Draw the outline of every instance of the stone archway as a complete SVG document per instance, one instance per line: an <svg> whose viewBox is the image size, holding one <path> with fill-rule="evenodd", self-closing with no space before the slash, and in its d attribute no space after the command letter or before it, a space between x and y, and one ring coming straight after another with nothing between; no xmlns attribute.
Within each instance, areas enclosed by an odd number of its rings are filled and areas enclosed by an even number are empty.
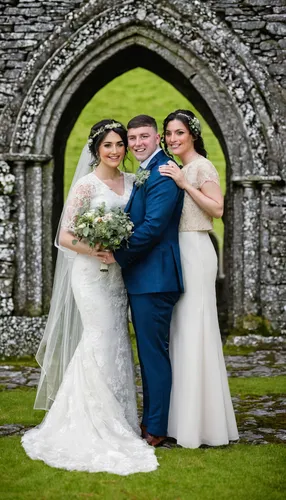
<svg viewBox="0 0 286 500"><path fill-rule="evenodd" d="M2 127L9 141L9 152L6 158L13 164L19 188L26 182L26 213L25 228L18 236L18 269L22 268L21 281L16 289L15 299L19 313L41 314L46 307L42 299L49 296L51 281L51 208L53 204L53 168L56 174L62 169L62 147L80 110L95 92L112 78L135 66L135 61L140 56L144 62L143 66L166 79L191 100L208 122L220 140L227 162L227 211L229 219L225 243L230 323L247 313L257 314L261 313L261 291L252 276L261 276L260 254L260 242L263 237L262 215L265 209L264 200L270 185L280 182L279 171L284 162L277 133L279 115L275 101L276 92L270 92L267 75L223 22L219 21L203 2L194 6L178 1L168 7L168 2L144 2L151 8L144 9L134 0L124 7L114 2L116 8L112 11L91 0L51 36L49 43L42 47L28 66L20 84L27 92L24 100L18 99L14 104L18 109L16 123L3 123ZM39 229L39 216L43 206L41 226L45 231ZM26 252L24 258L19 249L24 247ZM117 55L120 64L115 63ZM108 64L114 62L111 70ZM26 243L28 234L29 248Z"/></svg>

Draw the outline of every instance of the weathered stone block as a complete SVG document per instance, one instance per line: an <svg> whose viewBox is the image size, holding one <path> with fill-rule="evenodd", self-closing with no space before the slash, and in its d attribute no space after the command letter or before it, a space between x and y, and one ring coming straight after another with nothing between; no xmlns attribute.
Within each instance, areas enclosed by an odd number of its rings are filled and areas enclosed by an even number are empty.
<svg viewBox="0 0 286 500"><path fill-rule="evenodd" d="M12 279L4 278L0 278L0 298L8 298L12 296L13 282L13 280Z"/></svg>
<svg viewBox="0 0 286 500"><path fill-rule="evenodd" d="M18 69L14 69L10 70L9 69L4 72L4 76L9 79L14 80L18 79L21 73L21 70Z"/></svg>
<svg viewBox="0 0 286 500"><path fill-rule="evenodd" d="M0 317L10 316L13 312L14 308L14 304L12 298L0 298ZM0 338L0 342L3 341L3 338L1 339L2 333L1 331Z"/></svg>
<svg viewBox="0 0 286 500"><path fill-rule="evenodd" d="M266 26L267 31L275 35L280 35L285 36L286 34L286 24L282 23L274 22L270 23L267 23Z"/></svg>
<svg viewBox="0 0 286 500"><path fill-rule="evenodd" d="M272 256L277 256L281 257L286 256L286 239L282 239L278 236L272 236L270 240L271 244L271 252ZM285 260L285 265L286 263L286 258Z"/></svg>
<svg viewBox="0 0 286 500"><path fill-rule="evenodd" d="M274 75L286 75L286 64L282 65L283 64L271 64L269 67L269 72Z"/></svg>
<svg viewBox="0 0 286 500"><path fill-rule="evenodd" d="M1 261L0 264L0 277L3 278L13 278L15 273L15 268L13 263L5 262Z"/></svg>
<svg viewBox="0 0 286 500"><path fill-rule="evenodd" d="M14 262L15 253L15 249L12 247L7 245L1 244L0 245L0 261Z"/></svg>
<svg viewBox="0 0 286 500"><path fill-rule="evenodd" d="M265 21L241 21L237 22L233 22L231 26L235 29L247 30L255 30L260 29L265 27Z"/></svg>
<svg viewBox="0 0 286 500"><path fill-rule="evenodd" d="M15 30L17 33L20 32L46 32L51 31L54 29L54 25L51 23L36 23L33 25L21 25L15 26Z"/></svg>
<svg viewBox="0 0 286 500"><path fill-rule="evenodd" d="M23 61L14 61L10 60L12 61L7 61L6 66L7 69L21 69L21 70L25 67L27 63Z"/></svg>
<svg viewBox="0 0 286 500"><path fill-rule="evenodd" d="M270 201L271 205L278 206L286 206L286 194L282 193L281 194L277 194L274 192L275 193L271 193L271 196Z"/></svg>
<svg viewBox="0 0 286 500"><path fill-rule="evenodd" d="M0 32L3 33L10 33L11 35L12 29L12 25L6 25L0 24Z"/></svg>
<svg viewBox="0 0 286 500"><path fill-rule="evenodd" d="M254 6L261 7L273 7L273 5L274 1L276 6L284 5L284 0L248 0L244 0L244 4L251 7L256 7Z"/></svg>
<svg viewBox="0 0 286 500"><path fill-rule="evenodd" d="M14 25L19 23L23 23L25 22L25 18L21 16L4 16L0 15L0 23L8 24L9 25Z"/></svg>
<svg viewBox="0 0 286 500"><path fill-rule="evenodd" d="M269 285L278 286L282 284L286 285L286 278L285 259L282 262L281 267L276 269L277 268L273 268L265 266L265 271L263 268L262 271L262 278L261 283Z"/></svg>
<svg viewBox="0 0 286 500"><path fill-rule="evenodd" d="M267 40L269 41L264 41L259 44L259 48L263 51L270 51L276 48L278 43L276 40Z"/></svg>
<svg viewBox="0 0 286 500"><path fill-rule="evenodd" d="M19 49L36 47L34 46L37 45L37 41L31 40L26 40L20 39L22 40L8 41L4 41L0 40L0 49Z"/></svg>
<svg viewBox="0 0 286 500"><path fill-rule="evenodd" d="M283 39L278 41L278 45L282 48L286 48L286 39Z"/></svg>
<svg viewBox="0 0 286 500"><path fill-rule="evenodd" d="M4 223L0 223L0 241L3 243L13 244L15 241L15 226L13 222L8 222Z"/></svg>
<svg viewBox="0 0 286 500"><path fill-rule="evenodd" d="M286 6L281 6L283 7L275 7L273 8L273 12L277 14L278 13L286 13Z"/></svg>
<svg viewBox="0 0 286 500"><path fill-rule="evenodd" d="M41 6L40 8L39 6L39 2L33 5L32 7L31 3L28 7L23 6L22 1L18 7L9 7L4 10L4 15L13 16L21 15L29 18L33 18L43 14L45 13L45 9Z"/></svg>
<svg viewBox="0 0 286 500"><path fill-rule="evenodd" d="M10 60L17 61L23 61L25 58L25 53L23 52L21 53L20 51L14 52L8 52L0 51L0 56L1 60L7 60L12 61Z"/></svg>
<svg viewBox="0 0 286 500"><path fill-rule="evenodd" d="M15 7L7 7L4 11L4 15L10 16L11 14L11 16L21 14L21 12L19 8Z"/></svg>
<svg viewBox="0 0 286 500"><path fill-rule="evenodd" d="M45 316L36 318L9 316L0 318L0 356L19 356L32 355L36 353L45 328L47 318Z"/></svg>
<svg viewBox="0 0 286 500"><path fill-rule="evenodd" d="M20 40L21 38L21 34L19 33L12 33L8 35L6 34L0 34L0 40Z"/></svg>
<svg viewBox="0 0 286 500"><path fill-rule="evenodd" d="M0 221L9 220L10 216L11 206L11 199L9 196L1 195L0 196Z"/></svg>

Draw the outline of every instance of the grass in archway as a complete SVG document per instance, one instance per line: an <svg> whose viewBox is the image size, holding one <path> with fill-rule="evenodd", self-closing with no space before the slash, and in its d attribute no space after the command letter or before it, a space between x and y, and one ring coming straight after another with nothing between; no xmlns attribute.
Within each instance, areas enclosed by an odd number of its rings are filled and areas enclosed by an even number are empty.
<svg viewBox="0 0 286 500"><path fill-rule="evenodd" d="M65 159L65 195L67 194L79 156L84 145L92 125L103 118L113 118L122 122L126 125L131 117L142 113L151 115L155 117L161 132L163 119L173 110L180 108L193 110L198 116L202 124L202 131L209 157L219 171L222 187L225 192L225 159L217 139L205 121L197 112L190 102L171 85L156 75L142 68L137 68L116 78L99 91L84 108L77 121L70 135L67 145ZM223 238L223 224L221 220L214 220L214 228L221 245ZM127 168L131 171L138 167L136 163L127 162Z"/></svg>
<svg viewBox="0 0 286 500"><path fill-rule="evenodd" d="M179 449L158 449L156 452L160 465L157 471L147 474L142 473L124 477L105 473L93 474L82 472L70 472L51 468L39 461L33 461L28 458L21 446L19 436L0 439L1 466L0 470L1 496L3 500L10 499L33 500L38 499L67 500L84 498L124 500L190 500L227 500L231 498L235 500L266 500L284 499L283 484L284 472L283 461L286 457L286 449L281 445L251 446L239 444L215 449L199 449L195 450Z"/></svg>

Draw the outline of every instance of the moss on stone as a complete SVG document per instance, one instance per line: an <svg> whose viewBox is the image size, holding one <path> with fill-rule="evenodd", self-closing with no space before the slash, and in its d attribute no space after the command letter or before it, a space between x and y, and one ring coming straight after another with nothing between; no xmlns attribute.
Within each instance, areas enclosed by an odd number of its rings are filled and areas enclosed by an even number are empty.
<svg viewBox="0 0 286 500"><path fill-rule="evenodd" d="M230 334L237 336L248 335L251 333L255 334L269 337L270 336L278 336L279 332L274 329L270 321L266 318L262 316L258 316L250 314L236 319L235 327L231 329Z"/></svg>

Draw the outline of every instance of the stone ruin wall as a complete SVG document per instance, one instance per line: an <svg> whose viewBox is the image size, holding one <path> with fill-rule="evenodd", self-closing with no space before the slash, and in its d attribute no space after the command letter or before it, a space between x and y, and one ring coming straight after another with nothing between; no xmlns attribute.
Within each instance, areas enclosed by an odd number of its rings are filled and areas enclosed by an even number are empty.
<svg viewBox="0 0 286 500"><path fill-rule="evenodd" d="M85 5L87 1L73 0L66 1L56 0L0 0L0 115L7 104L17 100L17 87L19 79L36 50L60 27L69 14ZM273 81L283 89L286 89L286 67L285 63L286 45L286 8L284 0L214 0L204 1L194 0L192 4L203 4L211 9L233 32L241 40L263 67L267 69ZM14 316L13 289L15 270L15 235L26 228L16 227L13 214L22 207L16 207L13 193L6 193L4 187L4 177L11 174L8 160L4 163L7 144L5 137L0 138L0 150L3 154L0 166L0 314L1 318L0 331L0 354L16 355L35 350L35 340L41 337L45 322L45 317L38 318ZM259 284L261 305L265 317L269 318L275 328L286 332L286 299L285 295L286 275L285 263L286 243L285 217L286 213L285 173L281 172L281 183L266 182L263 186L264 212L261 217L264 228L260 264L264 270L264 281ZM243 204L255 203L251 194L243 199ZM24 189L20 180L16 178L16 188L18 192ZM183 5L188 4L190 0L174 0L174 4ZM21 339L23 329L28 332L24 344ZM145 0L141 0L140 7L144 7ZM10 343L7 348L7 338Z"/></svg>

